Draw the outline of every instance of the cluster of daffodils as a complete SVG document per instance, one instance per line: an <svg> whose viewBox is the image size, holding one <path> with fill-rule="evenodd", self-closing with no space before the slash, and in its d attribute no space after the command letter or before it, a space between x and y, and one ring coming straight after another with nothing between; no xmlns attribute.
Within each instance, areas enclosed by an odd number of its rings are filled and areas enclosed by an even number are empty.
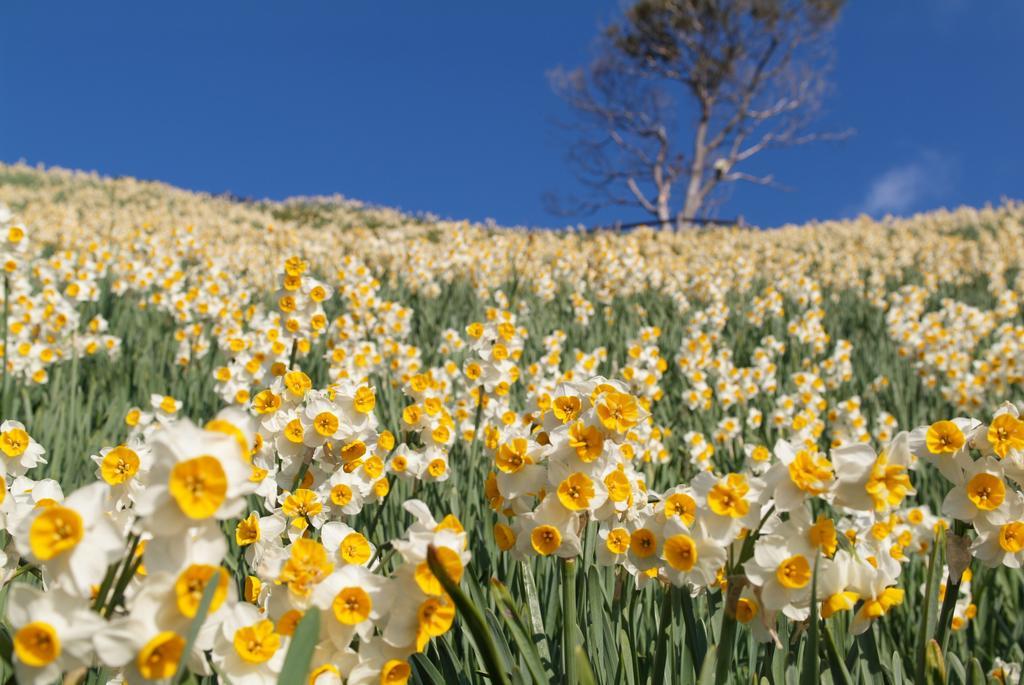
<svg viewBox="0 0 1024 685"><path fill-rule="evenodd" d="M98 280L106 271L106 265L68 253L58 253L45 260L37 257L38 246L31 248L26 226L16 221L6 206L0 205L0 263L3 267L3 287L1 295L7 317L4 327L6 337L0 346L7 373L31 383L42 384L49 380L49 369L57 362L104 353L112 359L120 355L121 339L109 334L107 321L98 314L86 320L79 309L81 304L98 300L100 291Z"/></svg>
<svg viewBox="0 0 1024 685"><path fill-rule="evenodd" d="M495 471L489 475L485 489L492 508L510 521L497 524L495 533L499 547L522 557L535 555L573 557L581 552L580 534L588 521L612 521L648 501L643 478L633 465L634 452L626 436L648 417L636 397L629 393L624 382L596 378L588 381L560 384L549 404L545 394L531 423L517 422L489 434L487 442L493 453Z"/></svg>
<svg viewBox="0 0 1024 685"><path fill-rule="evenodd" d="M44 461L44 451L15 420L0 425L5 472L0 509L9 540L2 560L8 591L5 617L12 635L14 667L19 683L45 685L81 667L105 667L114 671L114 682L168 682L181 666L198 675L220 674L234 683L277 683L294 630L311 606L320 609L320 635L314 654L310 683L405 683L411 672L409 657L452 626L455 607L426 562L430 550L457 583L470 559L462 523L450 515L437 522L424 503L410 499L403 506L415 519L403 536L388 543L397 555L384 571L377 546L344 522L367 502L387 493L383 461L374 452L385 439L375 431L373 391L364 386L316 392L290 371L277 386L256 396L257 416L234 407L223 410L202 428L174 415L181 407L173 398L154 397L154 410L126 442L94 455L97 481L67 494L52 480L34 481L25 474ZM15 578L31 570L39 576L39 587Z"/></svg>
<svg viewBox="0 0 1024 685"><path fill-rule="evenodd" d="M252 456L253 472L250 479L259 484L255 493L261 495L268 509L280 504L291 525L301 530L308 526L318 529L329 518L359 513L366 503L379 502L389 491L384 460L395 445L394 435L387 431L380 431L375 412L376 396L372 386L348 381L315 391L309 377L301 371L291 370L253 397L252 408L258 419L259 428Z"/></svg>
<svg viewBox="0 0 1024 685"><path fill-rule="evenodd" d="M395 451L388 464L388 470L404 480L420 480L430 482L445 481L449 476L448 452L455 439L455 422L445 402L449 395L450 382L442 372L429 371L412 377L404 388L406 396L414 402L404 407L401 418L405 439Z"/></svg>
<svg viewBox="0 0 1024 685"><path fill-rule="evenodd" d="M805 621L814 601L822 618L850 611L852 633L858 634L905 600L900 573L914 556L926 559L938 536L955 521L974 526L969 552L984 565L1019 568L1024 560L1024 494L1009 483L1024 483L1024 424L1013 405L1004 405L988 425L960 418L893 435L877 453L868 434L853 434L850 440L836 440L828 453L818 450L820 432L796 432L794 441L779 439L773 449L751 444L740 470L715 471L711 445L690 434L686 436L692 453L703 453L701 470L693 480L657 493L648 488L644 474L633 469L628 436L647 419L641 400L629 393L626 384L598 377L585 382L559 384L552 398L539 402L529 422L516 422L488 436L495 467L486 484L487 499L500 518L493 531L498 546L517 557L542 556L576 557L581 554L581 540L588 524L598 528L597 563L621 567L640 587L656 579L697 592L721 591L729 596L728 610L760 640L775 639L777 620ZM943 518L911 502L915 490L910 474L931 462L953 485L942 506ZM953 578L944 570L939 595L955 592L951 627L960 631L975 615L967 559ZM857 400L838 408L852 426L862 428ZM820 380L810 376L799 380L806 395ZM811 595L814 571L818 573L817 592Z"/></svg>
<svg viewBox="0 0 1024 685"><path fill-rule="evenodd" d="M952 486L942 503L942 514L970 525L974 531L974 538L970 549L973 556L988 567L1001 566L1021 568L1024 557L1024 424L1015 405L1005 402L987 424L977 420L963 417L940 421L917 429L910 434L910 444L915 457L932 464Z"/></svg>
<svg viewBox="0 0 1024 685"><path fill-rule="evenodd" d="M306 274L308 264L297 256L285 260L278 290L272 296L277 308L273 312L254 305L234 309L237 315L229 324L220 323L213 328L217 344L228 358L227 363L214 369L217 393L226 402L246 406L257 387L269 385L274 379L280 378L295 361L308 355L314 342L327 333L328 321L322 305L334 294L328 285ZM206 352L204 347L192 344L192 350L198 356ZM196 335L201 336L201 326L196 325ZM188 344L182 337L182 345Z"/></svg>

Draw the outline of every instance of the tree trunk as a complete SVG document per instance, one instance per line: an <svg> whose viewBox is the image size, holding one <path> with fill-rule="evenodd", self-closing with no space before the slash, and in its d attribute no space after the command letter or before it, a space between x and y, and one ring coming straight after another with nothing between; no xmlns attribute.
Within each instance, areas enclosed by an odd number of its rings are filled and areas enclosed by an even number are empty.
<svg viewBox="0 0 1024 685"><path fill-rule="evenodd" d="M684 207L681 214L681 224L695 218L702 205L702 197L701 188L706 160L706 143L709 121L709 114L706 107L695 133L693 155L690 167Z"/></svg>
<svg viewBox="0 0 1024 685"><path fill-rule="evenodd" d="M663 183L663 187L659 187L657 202L657 213L659 221L661 225L661 230L670 231L672 227L671 213L669 203L671 187L670 183Z"/></svg>

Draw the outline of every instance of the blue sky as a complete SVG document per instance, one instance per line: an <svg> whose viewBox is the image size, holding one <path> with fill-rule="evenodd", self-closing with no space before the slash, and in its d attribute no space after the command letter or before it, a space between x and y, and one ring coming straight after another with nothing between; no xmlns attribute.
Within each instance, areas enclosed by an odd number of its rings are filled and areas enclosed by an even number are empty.
<svg viewBox="0 0 1024 685"><path fill-rule="evenodd" d="M166 4L129 2L65 3L5 0L0 10L0 158L163 180L187 188L257 197L339 193L365 201L456 218L495 219L501 224L564 225L567 220L545 213L542 193L577 189L553 121L566 115L545 78L549 68L585 64L594 34L621 10L618 0L526 1L509 5L482 2L179 2ZM836 34L836 65L822 126L857 129L850 140L771 153L754 170L771 171L793 191L783 192L754 187L737 188L722 213L764 226L867 213L907 213L936 206L975 205L1024 196L1024 61L1020 43L1024 4L1018 0L853 0L843 16ZM638 210L617 209L584 220L588 222L644 219Z"/></svg>

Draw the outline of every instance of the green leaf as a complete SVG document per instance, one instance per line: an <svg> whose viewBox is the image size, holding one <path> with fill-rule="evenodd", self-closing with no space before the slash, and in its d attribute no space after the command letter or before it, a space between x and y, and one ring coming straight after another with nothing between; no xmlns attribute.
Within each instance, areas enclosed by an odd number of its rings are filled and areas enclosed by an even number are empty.
<svg viewBox="0 0 1024 685"><path fill-rule="evenodd" d="M317 607L313 606L306 610L295 629L278 681L279 685L288 685L305 682L309 673L313 654L319 638L320 622L320 612Z"/></svg>
<svg viewBox="0 0 1024 685"><path fill-rule="evenodd" d="M626 685L636 685L637 680L635 671L634 671L636 664L626 631L620 628L618 633L619 651L620 655L619 670L623 677L616 678L616 682L625 682Z"/></svg>
<svg viewBox="0 0 1024 685"><path fill-rule="evenodd" d="M853 680L844 660L837 647L834 639L827 626L823 622L822 629L829 666L833 681L837 685L853 685Z"/></svg>
<svg viewBox="0 0 1024 685"><path fill-rule="evenodd" d="M445 685L445 679L434 665L430 661L425 654L414 654L412 660L420 678L433 685Z"/></svg>
<svg viewBox="0 0 1024 685"><path fill-rule="evenodd" d="M669 637L670 633L674 595L678 591L673 585L665 586L662 598L660 616L656 628L657 636L651 675L651 682L655 685L662 685L665 681L665 669L670 643ZM681 591L688 592L685 588Z"/></svg>
<svg viewBox="0 0 1024 685"><path fill-rule="evenodd" d="M575 652L578 640L577 638L576 579L578 563L576 559L560 559L561 577L562 611L562 640L563 682L567 685L577 685L578 679Z"/></svg>
<svg viewBox="0 0 1024 685"><path fill-rule="evenodd" d="M924 677L923 682L927 685L945 685L946 681L946 668L940 646L936 640L930 640L926 650L926 659Z"/></svg>
<svg viewBox="0 0 1024 685"><path fill-rule="evenodd" d="M811 582L810 609L806 645L803 655L803 661L801 665L801 676L800 681L801 685L817 685L820 677L819 634L819 621L817 601L817 580L820 554L816 552Z"/></svg>
<svg viewBox="0 0 1024 685"><path fill-rule="evenodd" d="M944 539L944 535L941 530L933 543L927 570L925 593L923 599L923 605L918 618L920 622L917 647L916 675L915 681L919 683L925 681L926 655L929 643L934 633L934 627L938 606L938 597L939 575L940 566L938 553Z"/></svg>
<svg viewBox="0 0 1024 685"><path fill-rule="evenodd" d="M545 685L549 680L546 675L537 645L532 641L529 633L521 621L513 599L505 586L496 579L492 579L491 585L499 610L498 614L508 628L519 654L523 658L532 681L538 685Z"/></svg>
<svg viewBox="0 0 1024 685"><path fill-rule="evenodd" d="M579 685L598 685L588 658L586 654L581 646L576 646L574 655L577 665L578 679Z"/></svg>
<svg viewBox="0 0 1024 685"><path fill-rule="evenodd" d="M427 553L427 562L430 569L453 601L483 662L492 683L503 685L510 685L507 666L502 662L490 631L480 610L466 595L448 574L438 557L435 547L429 546Z"/></svg>
<svg viewBox="0 0 1024 685"><path fill-rule="evenodd" d="M969 662L967 669L966 685L987 685L987 678L984 670L979 661L976 657L972 657Z"/></svg>
<svg viewBox="0 0 1024 685"><path fill-rule="evenodd" d="M698 622L695 616L692 598L687 591L678 592L680 599L685 628L686 640L694 666L694 672L699 675L703 673L705 656L708 652L706 636L703 632L698 630Z"/></svg>
<svg viewBox="0 0 1024 685"><path fill-rule="evenodd" d="M716 650L709 650L706 658L703 663L698 680L698 685L713 685L716 675Z"/></svg>

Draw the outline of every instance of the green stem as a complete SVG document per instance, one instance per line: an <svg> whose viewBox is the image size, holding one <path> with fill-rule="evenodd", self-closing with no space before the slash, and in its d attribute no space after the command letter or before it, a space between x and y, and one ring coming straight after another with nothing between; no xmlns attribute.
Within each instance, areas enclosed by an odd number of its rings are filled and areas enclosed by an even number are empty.
<svg viewBox="0 0 1024 685"><path fill-rule="evenodd" d="M577 560L573 559L561 559L562 619L562 651L564 684L569 685L576 685L578 681L577 666L575 656L577 622L576 591Z"/></svg>
<svg viewBox="0 0 1024 685"><path fill-rule="evenodd" d="M947 645L948 633L963 577L962 573L954 579L951 572L947 580L947 585L938 616L934 638L945 652ZM961 537L966 531L966 525L963 521L954 520L954 534ZM933 544L938 544L938 537ZM947 567L949 561L947 552Z"/></svg>
<svg viewBox="0 0 1024 685"><path fill-rule="evenodd" d="M141 561L141 556L137 559L135 553L140 540L139 535L132 535L128 551L121 569L120 575L113 587L113 593L103 609L103 615L107 618L111 617L115 609L120 602L126 589L130 581L134 576Z"/></svg>
<svg viewBox="0 0 1024 685"><path fill-rule="evenodd" d="M665 681L665 667L667 659L668 643L672 613L673 596L677 591L674 586L668 585L665 590L661 606L660 616L657 628L658 632L652 675L652 685L662 685Z"/></svg>
<svg viewBox="0 0 1024 685"><path fill-rule="evenodd" d="M722 622L718 644L716 651L715 678L716 685L721 685L727 681L730 673L736 668L732 658L734 649L737 621L734 615L727 608L723 608Z"/></svg>
<svg viewBox="0 0 1024 685"><path fill-rule="evenodd" d="M697 637L696 622L692 598L688 591L683 591L678 593L681 600L682 610L686 634L686 642L690 651L695 674L699 676L703 667L704 655L703 649L697 646Z"/></svg>

